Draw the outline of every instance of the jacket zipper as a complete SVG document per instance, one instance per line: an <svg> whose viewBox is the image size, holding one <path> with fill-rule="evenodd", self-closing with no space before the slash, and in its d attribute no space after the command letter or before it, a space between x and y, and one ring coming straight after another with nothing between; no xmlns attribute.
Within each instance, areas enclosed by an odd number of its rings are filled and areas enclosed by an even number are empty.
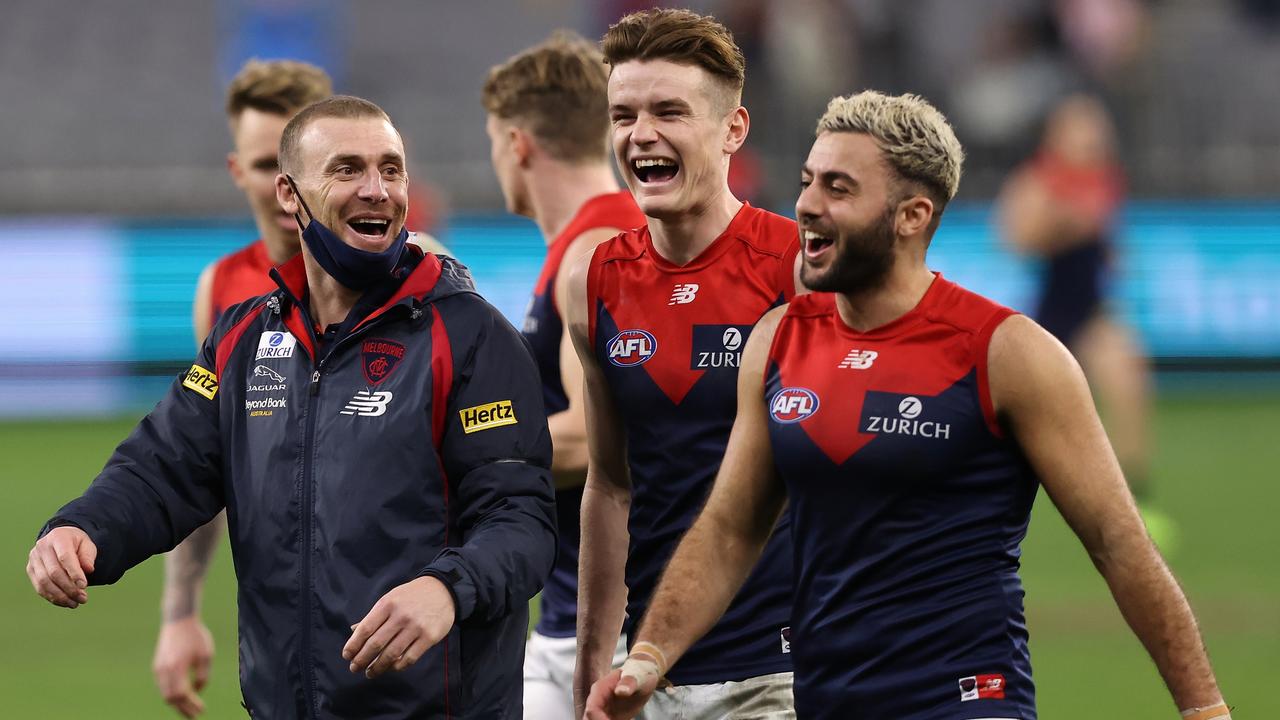
<svg viewBox="0 0 1280 720"><path fill-rule="evenodd" d="M316 717L316 676L313 659L312 638L313 595L311 577L313 530L313 458L319 387L323 368L328 358L342 346L365 334L369 329L383 325L392 313L385 313L369 324L359 327L353 332L333 343L323 357L318 360L311 376L308 393L310 398L303 450L302 507L301 514L303 542L302 550L301 585L303 591L303 621L300 652L303 660L303 683L308 717ZM309 318L304 321L311 327ZM313 347L316 339L313 331Z"/></svg>

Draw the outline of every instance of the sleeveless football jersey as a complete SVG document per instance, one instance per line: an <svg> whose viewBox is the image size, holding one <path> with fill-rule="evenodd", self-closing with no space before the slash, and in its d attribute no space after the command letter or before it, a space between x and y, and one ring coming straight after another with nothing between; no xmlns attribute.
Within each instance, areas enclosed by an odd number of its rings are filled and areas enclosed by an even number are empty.
<svg viewBox="0 0 1280 720"><path fill-rule="evenodd" d="M551 243L524 321L523 334L529 343L540 372L545 408L548 416L567 410L568 402L561 380L560 365L560 348L563 335L563 324L557 309L554 290L559 269L572 242L584 233L597 228L628 229L644 225L645 219L628 190L594 197L583 204L575 216ZM555 564L541 594L541 613L536 631L549 637L572 637L576 633L577 566L580 537L579 516L582 490L582 486L556 491L559 543Z"/></svg>
<svg viewBox="0 0 1280 720"><path fill-rule="evenodd" d="M937 276L917 306L897 320L868 332L856 332L841 321L832 294L797 296L781 319L770 352L764 388L775 467L789 494L795 555L794 647L796 708L799 716L817 718L1036 718L1019 568L1020 549L1038 482L1015 443L1003 435L995 419L987 381L987 353L992 332L1013 312Z"/></svg>
<svg viewBox="0 0 1280 720"><path fill-rule="evenodd" d="M216 322L222 313L229 307L245 300L272 292L278 287L268 274L273 266L263 241L259 239L251 244L218 260L213 273L211 291L211 324Z"/></svg>
<svg viewBox="0 0 1280 720"><path fill-rule="evenodd" d="M799 242L795 222L745 204L721 235L688 265L676 266L657 254L646 226L600 244L593 255L588 281L590 340L625 429L633 493L626 581L629 591L626 629L630 634L645 611L662 569L703 505L723 457L736 411L736 383L741 351L754 324L766 312L794 294L793 268ZM675 684L719 683L792 670L786 633L790 624L791 554L788 521L784 516L749 578L717 625L672 668L667 677Z"/></svg>

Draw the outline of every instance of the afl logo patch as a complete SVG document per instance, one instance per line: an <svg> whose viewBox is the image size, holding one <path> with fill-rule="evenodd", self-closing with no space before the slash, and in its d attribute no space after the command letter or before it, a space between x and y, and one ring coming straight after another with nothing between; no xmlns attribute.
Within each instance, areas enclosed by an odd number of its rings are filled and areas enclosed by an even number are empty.
<svg viewBox="0 0 1280 720"><path fill-rule="evenodd" d="M819 406L818 396L812 391L804 388L793 387L782 389L775 393L769 404L771 415L775 421L785 424L796 423L814 414Z"/></svg>
<svg viewBox="0 0 1280 720"><path fill-rule="evenodd" d="M656 351L656 340L652 334L644 330L636 329L628 329L620 332L607 343L607 352L609 361L615 366L624 367L636 366L642 364L651 358Z"/></svg>

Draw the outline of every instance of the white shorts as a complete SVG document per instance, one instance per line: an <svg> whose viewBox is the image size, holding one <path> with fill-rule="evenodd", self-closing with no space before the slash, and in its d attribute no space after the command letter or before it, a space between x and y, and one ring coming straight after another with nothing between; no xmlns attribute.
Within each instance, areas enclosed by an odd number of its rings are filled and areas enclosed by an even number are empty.
<svg viewBox="0 0 1280 720"><path fill-rule="evenodd" d="M576 662L576 637L558 638L547 637L534 631L526 643L523 671L524 703L524 720L574 720L573 681ZM620 638L613 660L613 666L617 667L625 660L627 653L625 636Z"/></svg>
<svg viewBox="0 0 1280 720"><path fill-rule="evenodd" d="M637 718L641 720L720 720L727 717L736 720L792 720L796 717L792 687L793 673L787 672L753 677L742 681L697 685L682 685L658 689Z"/></svg>

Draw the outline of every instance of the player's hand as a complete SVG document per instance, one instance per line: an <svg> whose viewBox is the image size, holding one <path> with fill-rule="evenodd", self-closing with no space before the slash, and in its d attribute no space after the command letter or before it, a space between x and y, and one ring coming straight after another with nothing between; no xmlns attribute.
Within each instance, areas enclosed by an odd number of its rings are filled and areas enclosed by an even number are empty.
<svg viewBox="0 0 1280 720"><path fill-rule="evenodd" d="M644 656L630 656L622 665L593 684L586 705L585 720L629 720L637 715L655 691L660 678L658 664Z"/></svg>
<svg viewBox="0 0 1280 720"><path fill-rule="evenodd" d="M455 620L455 606L450 592L437 578L427 576L419 578L394 588L377 601L371 610L353 629L352 635L342 650L342 657L350 662L349 670L353 673L364 672L367 678L374 678L389 670L400 671L415 663L427 651L447 635Z"/></svg>
<svg viewBox="0 0 1280 720"><path fill-rule="evenodd" d="M64 526L53 529L38 541L30 552L26 569L30 582L37 593L53 604L73 609L87 602L87 574L93 572L97 551L96 546L84 531L74 526Z"/></svg>
<svg viewBox="0 0 1280 720"><path fill-rule="evenodd" d="M198 694L207 685L214 651L212 635L198 616L193 615L181 619L165 622L161 628L153 660L153 673L157 687L166 702L187 718L194 718L203 713L206 707Z"/></svg>

